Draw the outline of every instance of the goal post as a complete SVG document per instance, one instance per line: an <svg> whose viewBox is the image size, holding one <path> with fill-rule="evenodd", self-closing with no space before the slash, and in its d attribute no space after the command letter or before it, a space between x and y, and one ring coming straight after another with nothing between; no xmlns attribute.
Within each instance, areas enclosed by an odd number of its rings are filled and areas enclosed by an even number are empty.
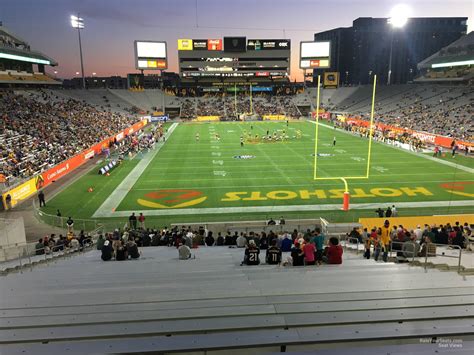
<svg viewBox="0 0 474 355"><path fill-rule="evenodd" d="M318 74L317 83L315 129L314 158L314 174L313 176L314 180L341 180L344 184L344 193L342 210L347 211L349 210L349 206L350 194L347 180L368 179L370 175L370 167L372 152L372 142L374 130L374 111L377 77L375 74L374 76L372 92L371 109L369 127L367 159L366 169L365 175L353 176L340 176L324 177L318 176L317 170L318 164L318 150L319 128L320 95L321 83L321 78Z"/></svg>

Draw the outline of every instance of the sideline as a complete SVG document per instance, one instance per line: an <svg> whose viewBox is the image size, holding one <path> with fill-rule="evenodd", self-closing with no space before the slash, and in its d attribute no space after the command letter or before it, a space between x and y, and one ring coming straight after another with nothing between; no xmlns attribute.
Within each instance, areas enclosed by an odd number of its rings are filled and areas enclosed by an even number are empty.
<svg viewBox="0 0 474 355"><path fill-rule="evenodd" d="M203 208L168 209L146 210L142 210L146 216L159 216L182 215L216 214L235 213L263 212L267 213L309 211L317 211L338 210L342 207L342 203L337 204L309 205L261 206L235 207ZM463 206L472 207L472 200L462 200L460 201L435 201L413 202L392 202L399 208L410 208L451 206L456 207ZM101 210L99 209L93 217L129 217L133 211L123 211ZM385 203L382 202L376 202L372 203L367 203L351 204L351 210L364 209L376 209Z"/></svg>
<svg viewBox="0 0 474 355"><path fill-rule="evenodd" d="M374 140L374 143L382 144L385 146L405 152L425 159L452 167L469 173L474 174L474 169L458 164L438 159L428 155L407 150L387 144ZM342 132L352 136L354 136L353 134L344 130L338 128L336 129L338 132ZM321 123L318 124L327 128L334 129L334 127ZM316 124L316 121L305 120L311 123Z"/></svg>
<svg viewBox="0 0 474 355"><path fill-rule="evenodd" d="M107 213L110 213L114 211L125 197L157 154L166 142L157 142L154 150L148 154L146 154L121 183L117 187L94 213L91 218L105 217L104 216L105 211L111 211ZM171 126L165 136L167 140L178 125L175 121Z"/></svg>

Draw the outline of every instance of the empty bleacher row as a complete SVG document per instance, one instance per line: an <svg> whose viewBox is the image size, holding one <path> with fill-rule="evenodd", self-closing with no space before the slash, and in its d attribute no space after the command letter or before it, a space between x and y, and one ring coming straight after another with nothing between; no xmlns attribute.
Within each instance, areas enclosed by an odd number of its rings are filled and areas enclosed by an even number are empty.
<svg viewBox="0 0 474 355"><path fill-rule="evenodd" d="M219 351L223 353L248 351L269 352L315 351L329 346L347 351L355 346L364 346L369 354L371 342L379 346L392 342L419 346L420 340L446 337L467 342L474 333L473 279L446 272L390 263L377 263L348 252L342 265L327 265L319 267L239 266L244 250L224 247L194 249L195 259L178 260L175 248L151 247L143 248L141 259L122 262L101 262L98 250L42 265L20 274L10 274L0 279L0 345L4 354L123 353L205 351Z"/></svg>

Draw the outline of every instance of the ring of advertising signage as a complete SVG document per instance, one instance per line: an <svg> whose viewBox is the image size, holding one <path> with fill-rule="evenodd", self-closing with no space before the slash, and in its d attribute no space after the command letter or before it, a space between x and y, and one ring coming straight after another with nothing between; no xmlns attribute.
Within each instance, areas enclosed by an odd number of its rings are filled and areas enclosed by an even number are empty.
<svg viewBox="0 0 474 355"><path fill-rule="evenodd" d="M145 70L162 70L167 69L167 47L166 42L162 41L146 41L136 40L134 43L136 69Z"/></svg>
<svg viewBox="0 0 474 355"><path fill-rule="evenodd" d="M331 45L331 41L306 42L302 41L300 44L300 69L323 69L331 67L330 61Z"/></svg>

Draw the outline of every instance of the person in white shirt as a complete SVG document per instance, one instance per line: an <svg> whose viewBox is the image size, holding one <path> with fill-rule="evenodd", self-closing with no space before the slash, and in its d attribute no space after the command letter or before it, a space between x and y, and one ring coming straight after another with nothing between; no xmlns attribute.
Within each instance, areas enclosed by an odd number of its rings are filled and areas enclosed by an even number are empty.
<svg viewBox="0 0 474 355"><path fill-rule="evenodd" d="M236 243L237 247L242 248L246 247L247 243L247 239L241 234L241 236L240 234L238 238L237 236Z"/></svg>
<svg viewBox="0 0 474 355"><path fill-rule="evenodd" d="M422 232L421 228L419 224L416 229L415 228L414 233L416 237L416 241L420 241L422 240L423 230Z"/></svg>
<svg viewBox="0 0 474 355"><path fill-rule="evenodd" d="M396 205L392 205L392 209L391 207L392 213L392 217L396 217L398 216L398 212L395 206Z"/></svg>
<svg viewBox="0 0 474 355"><path fill-rule="evenodd" d="M182 260L186 260L191 258L191 249L187 246L180 243L179 247L178 248L179 259Z"/></svg>

